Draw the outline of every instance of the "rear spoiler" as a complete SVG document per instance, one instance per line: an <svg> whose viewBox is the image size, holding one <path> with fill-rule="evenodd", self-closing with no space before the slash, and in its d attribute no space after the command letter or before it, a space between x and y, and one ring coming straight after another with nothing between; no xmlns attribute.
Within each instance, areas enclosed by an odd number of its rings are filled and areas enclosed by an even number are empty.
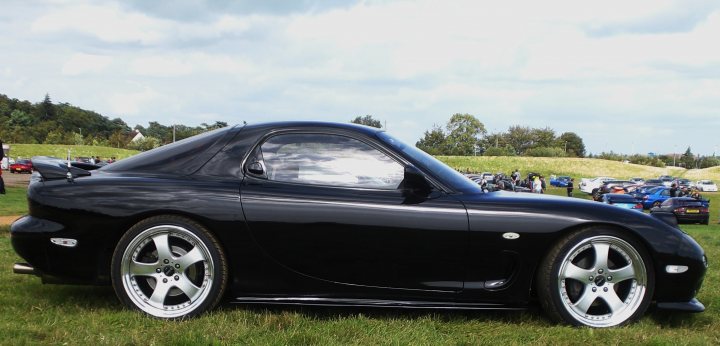
<svg viewBox="0 0 720 346"><path fill-rule="evenodd" d="M68 181L72 181L74 178L92 175L90 171L100 168L100 166L81 162L74 162L68 161L58 158L42 156L32 157L33 167L40 175L43 181L50 180L68 179Z"/></svg>

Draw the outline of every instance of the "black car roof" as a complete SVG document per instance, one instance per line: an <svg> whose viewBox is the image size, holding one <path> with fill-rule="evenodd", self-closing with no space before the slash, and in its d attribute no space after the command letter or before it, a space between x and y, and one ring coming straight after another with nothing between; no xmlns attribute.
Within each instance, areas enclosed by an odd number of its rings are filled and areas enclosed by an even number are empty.
<svg viewBox="0 0 720 346"><path fill-rule="evenodd" d="M162 146L103 167L99 170L111 172L135 172L168 173L180 175L189 175L197 171L241 131L254 132L263 132L275 129L281 130L294 129L331 129L346 130L371 136L384 130L367 126L350 123L337 123L314 121L288 121L284 122L272 122L247 125L237 125L218 129Z"/></svg>

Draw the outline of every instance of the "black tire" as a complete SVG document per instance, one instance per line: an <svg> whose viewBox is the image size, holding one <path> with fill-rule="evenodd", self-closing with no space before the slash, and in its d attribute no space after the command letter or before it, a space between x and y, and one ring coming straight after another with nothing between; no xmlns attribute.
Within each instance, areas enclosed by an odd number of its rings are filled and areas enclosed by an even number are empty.
<svg viewBox="0 0 720 346"><path fill-rule="evenodd" d="M112 259L111 274L113 288L120 301L127 306L157 318L170 319L179 319L190 318L212 309L222 300L228 281L228 266L223 250L216 238L203 226L189 219L179 216L166 215L148 218L136 224L125 233L116 246Z"/></svg>
<svg viewBox="0 0 720 346"><path fill-rule="evenodd" d="M626 324L641 317L651 303L654 291L654 271L651 259L643 245L623 232L611 228L593 227L579 230L564 237L552 248L541 263L538 271L537 290L542 307L546 313L552 320L577 326L608 327ZM605 248L608 255L601 255Z"/></svg>

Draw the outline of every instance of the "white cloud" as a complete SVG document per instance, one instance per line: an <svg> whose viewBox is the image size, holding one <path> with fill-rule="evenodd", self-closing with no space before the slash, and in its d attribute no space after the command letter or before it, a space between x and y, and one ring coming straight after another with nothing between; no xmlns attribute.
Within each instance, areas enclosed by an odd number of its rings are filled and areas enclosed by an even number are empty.
<svg viewBox="0 0 720 346"><path fill-rule="evenodd" d="M113 60L111 57L98 55L78 53L73 55L63 66L61 72L63 75L74 76L89 73L97 73L105 70L108 66L112 64Z"/></svg>
<svg viewBox="0 0 720 346"><path fill-rule="evenodd" d="M141 90L122 93L116 93L110 96L108 100L108 103L112 111L117 114L135 115L141 112L147 113L147 108L145 107L161 98L161 94L149 87L142 87Z"/></svg>
<svg viewBox="0 0 720 346"><path fill-rule="evenodd" d="M653 133L682 133L689 122L713 123L720 105L720 47L715 42L720 32L720 4L715 0L654 0L586 2L571 0L528 1L512 0L503 2L479 0L360 1L352 5L314 11L292 5L292 12L264 4L262 11L253 11L254 6L232 7L232 11L207 2L194 2L173 15L164 15L162 7L153 3L81 2L56 2L43 6L12 3L13 20L0 22L6 53L0 56L4 72L0 85L11 98L30 94L34 101L46 93L81 99L60 100L80 105L87 103L103 115L124 117L129 123L147 121L198 123L219 120L228 122L303 119L319 119L345 122L358 115L370 114L387 121L392 131L413 144L433 123L444 124L454 112L475 114L491 129L501 131L514 124L555 128L557 132L573 131L585 138L589 151L622 150L633 137L640 151L639 138L648 133L646 141L654 146L683 141L683 136L671 136L665 140L649 137ZM598 119L607 124L629 121L653 130L636 134L632 127L597 126ZM696 137L714 138L708 126L696 130ZM54 54L37 54L40 49Z"/></svg>
<svg viewBox="0 0 720 346"><path fill-rule="evenodd" d="M114 5L99 6L91 5L73 6L44 15L33 22L31 27L32 31L42 33L60 33L67 31L79 33L98 38L103 41L114 43L136 43L149 44L158 42L168 34L166 29L168 25L166 21L154 19L142 14L122 12L118 6Z"/></svg>

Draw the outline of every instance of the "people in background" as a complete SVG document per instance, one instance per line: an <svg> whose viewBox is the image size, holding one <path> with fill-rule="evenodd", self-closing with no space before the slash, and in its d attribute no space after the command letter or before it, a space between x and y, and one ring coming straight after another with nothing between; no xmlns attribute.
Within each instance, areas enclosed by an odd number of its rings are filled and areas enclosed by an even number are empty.
<svg viewBox="0 0 720 346"><path fill-rule="evenodd" d="M573 197L574 183L574 178L572 178L568 181L567 186L567 196L569 197Z"/></svg>
<svg viewBox="0 0 720 346"><path fill-rule="evenodd" d="M670 197L678 197L678 191L677 184L673 183L671 184L670 193Z"/></svg>

